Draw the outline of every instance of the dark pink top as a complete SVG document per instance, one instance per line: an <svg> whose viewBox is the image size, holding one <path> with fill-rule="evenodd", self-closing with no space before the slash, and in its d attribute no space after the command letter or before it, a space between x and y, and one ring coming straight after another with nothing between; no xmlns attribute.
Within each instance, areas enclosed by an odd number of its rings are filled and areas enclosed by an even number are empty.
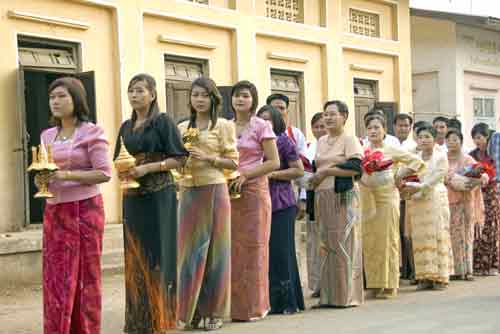
<svg viewBox="0 0 500 334"><path fill-rule="evenodd" d="M111 176L111 165L108 154L108 142L101 127L89 122L83 122L75 131L74 135L70 140L64 141L55 140L59 130L58 127L49 128L42 133L41 138L42 142L46 145L51 144L54 161L60 170L79 171L98 170L103 172L107 176ZM77 201L90 198L100 194L100 190L98 185L87 185L74 181L66 181L59 180L53 181L49 184L49 191L54 194L54 198L47 199L47 203L54 204Z"/></svg>

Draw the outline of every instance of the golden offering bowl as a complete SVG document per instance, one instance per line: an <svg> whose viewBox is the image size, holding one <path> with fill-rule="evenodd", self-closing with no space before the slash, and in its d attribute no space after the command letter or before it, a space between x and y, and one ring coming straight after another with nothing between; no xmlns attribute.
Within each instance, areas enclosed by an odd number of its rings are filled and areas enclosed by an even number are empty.
<svg viewBox="0 0 500 334"><path fill-rule="evenodd" d="M224 175L226 179L228 187L229 195L231 199L237 199L241 198L241 192L237 191L235 188L235 182L241 174L237 171L228 170L224 170Z"/></svg>
<svg viewBox="0 0 500 334"><path fill-rule="evenodd" d="M37 171L35 184L37 187L39 191L34 195L34 198L52 198L55 196L48 190L48 186L52 172L53 171L45 170L47 169L43 170Z"/></svg>
<svg viewBox="0 0 500 334"><path fill-rule="evenodd" d="M189 128L183 133L182 138L183 142L186 149L190 149L191 148L198 143L199 139L199 136L200 132L198 128ZM181 175L182 173L182 178L186 179L187 180L191 180L193 177L191 173L188 168L184 166L180 170ZM189 156L188 159L189 161ZM186 163L187 165L187 160Z"/></svg>
<svg viewBox="0 0 500 334"><path fill-rule="evenodd" d="M114 165L119 174L125 173L132 168L136 166L136 160L127 150L124 144L123 137L120 137L120 151L118 157L114 161ZM120 178L120 185L121 189L130 189L139 188L140 184L135 180L132 177L126 176Z"/></svg>
<svg viewBox="0 0 500 334"><path fill-rule="evenodd" d="M199 136L200 132L198 128L189 128L183 133L182 138L183 142L186 148L188 149L192 147L199 141Z"/></svg>
<svg viewBox="0 0 500 334"><path fill-rule="evenodd" d="M35 172L35 185L39 191L34 195L34 198L53 198L54 196L48 189L49 184L50 180L51 174L59 169L57 165L53 162L52 149L51 145L47 145L47 148L43 143L36 147L37 146L32 147L32 161L31 165L27 168L27 172Z"/></svg>

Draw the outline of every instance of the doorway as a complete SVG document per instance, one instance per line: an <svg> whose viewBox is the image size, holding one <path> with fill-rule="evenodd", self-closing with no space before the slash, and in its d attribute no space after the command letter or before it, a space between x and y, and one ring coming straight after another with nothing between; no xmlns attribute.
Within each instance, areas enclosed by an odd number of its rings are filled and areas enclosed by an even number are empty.
<svg viewBox="0 0 500 334"><path fill-rule="evenodd" d="M364 123L364 116L374 107L377 100L377 81L373 81L354 79L354 101L355 111L356 133L356 137L362 138L366 136L366 131Z"/></svg>
<svg viewBox="0 0 500 334"><path fill-rule="evenodd" d="M50 112L48 98L48 89L51 83L58 78L66 76L72 76L81 80L87 92L87 100L90 111L89 117L92 122L96 122L96 101L94 72L81 72L77 70L79 62L76 56L77 45L71 44L66 44L58 42L51 43L44 40L36 41L32 39L26 40L20 38L18 42L19 62L18 77L18 101L20 116L20 131L22 146L20 150L22 154L22 168L24 172L31 163L31 147L40 144L40 136L43 130L50 127ZM32 198L37 191L35 186L33 173L24 173L21 181L24 186L25 225L43 223L44 200Z"/></svg>
<svg viewBox="0 0 500 334"><path fill-rule="evenodd" d="M302 73L295 72L276 70L271 70L271 93L274 94L278 93L287 96L289 99L288 114L289 122L288 126L294 126L300 129L305 134L305 115L302 100L303 100L302 77Z"/></svg>

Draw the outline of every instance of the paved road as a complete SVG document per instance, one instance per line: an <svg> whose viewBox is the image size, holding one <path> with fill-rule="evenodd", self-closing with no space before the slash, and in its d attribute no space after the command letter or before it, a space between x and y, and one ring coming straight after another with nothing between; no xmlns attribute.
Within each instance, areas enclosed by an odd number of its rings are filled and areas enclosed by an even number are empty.
<svg viewBox="0 0 500 334"><path fill-rule="evenodd" d="M334 309L308 310L301 314L290 316L272 316L260 322L248 323L227 324L219 333L266 334L290 334L294 333L335 334L417 334L500 334L500 277L479 278L474 282L454 282L447 291L440 292L436 291L416 292L414 287L404 286L399 297L395 300L383 301L368 299L366 304L361 307L348 309ZM16 289L4 287L0 292L0 334L41 334L41 287L31 287ZM124 292L122 275L105 276L104 283L103 334L120 334L123 323L123 308ZM307 304L311 305L314 301L309 299ZM180 330L171 333L182 333Z"/></svg>

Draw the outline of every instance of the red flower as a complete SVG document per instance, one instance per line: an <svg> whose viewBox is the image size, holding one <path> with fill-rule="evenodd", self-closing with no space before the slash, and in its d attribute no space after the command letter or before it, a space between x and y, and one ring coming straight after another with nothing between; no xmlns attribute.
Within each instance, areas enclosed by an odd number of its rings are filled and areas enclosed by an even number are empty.
<svg viewBox="0 0 500 334"><path fill-rule="evenodd" d="M420 183L420 180L418 176L416 175L409 175L411 176L404 177L402 181L403 181L403 183L411 182Z"/></svg>
<svg viewBox="0 0 500 334"><path fill-rule="evenodd" d="M393 164L393 160L384 160L384 154L380 151L372 151L369 149L364 150L364 157L362 161L362 167L365 172L370 175L374 172L386 170L390 168Z"/></svg>

